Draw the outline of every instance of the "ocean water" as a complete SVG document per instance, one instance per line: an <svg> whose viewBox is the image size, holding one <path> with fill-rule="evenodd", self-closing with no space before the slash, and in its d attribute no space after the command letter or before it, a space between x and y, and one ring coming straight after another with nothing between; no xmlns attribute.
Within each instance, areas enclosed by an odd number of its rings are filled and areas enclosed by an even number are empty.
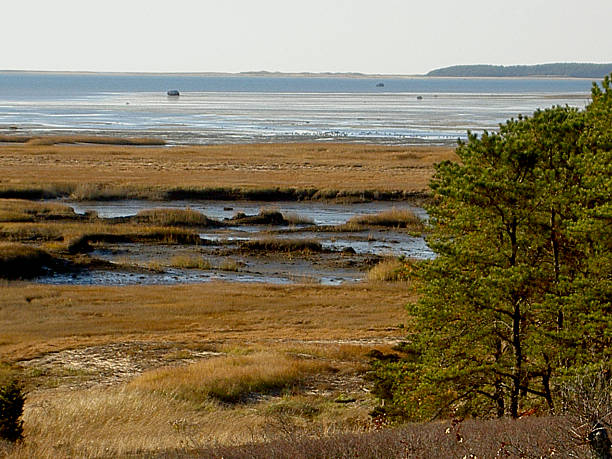
<svg viewBox="0 0 612 459"><path fill-rule="evenodd" d="M222 77L183 75L52 74L0 72L0 133L19 133L92 134L158 137L171 144L182 143L205 144L286 141L342 141L393 144L454 144L458 138L466 138L467 131L495 130L500 122L520 114L529 115L536 109L559 105L584 107L589 100L591 80L574 79L380 78L228 76ZM179 89L181 97L167 97L168 89Z"/></svg>

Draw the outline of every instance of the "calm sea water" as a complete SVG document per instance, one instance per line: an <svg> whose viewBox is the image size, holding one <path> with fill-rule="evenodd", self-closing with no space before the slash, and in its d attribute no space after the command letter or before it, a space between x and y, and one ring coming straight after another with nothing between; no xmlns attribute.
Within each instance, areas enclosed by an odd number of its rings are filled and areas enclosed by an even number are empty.
<svg viewBox="0 0 612 459"><path fill-rule="evenodd" d="M0 73L0 133L73 133L160 137L171 143L198 143L203 144L276 141L344 141L398 144L448 144L465 137L468 129L477 132L496 129L499 123L518 114L530 114L536 109L559 105L582 107L588 102L592 81L577 79L376 78L274 77L232 76L222 77L200 76L5 73ZM167 97L168 89L179 89L181 97Z"/></svg>

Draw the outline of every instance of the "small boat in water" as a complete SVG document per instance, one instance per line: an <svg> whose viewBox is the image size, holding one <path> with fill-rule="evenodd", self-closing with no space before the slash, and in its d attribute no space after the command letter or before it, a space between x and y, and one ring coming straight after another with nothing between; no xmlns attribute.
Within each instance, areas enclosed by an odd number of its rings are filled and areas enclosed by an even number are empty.
<svg viewBox="0 0 612 459"><path fill-rule="evenodd" d="M376 84L376 87L384 87L384 83L381 82L381 83Z"/></svg>
<svg viewBox="0 0 612 459"><path fill-rule="evenodd" d="M180 96L180 94L178 90L168 90L167 93L168 96Z"/></svg>

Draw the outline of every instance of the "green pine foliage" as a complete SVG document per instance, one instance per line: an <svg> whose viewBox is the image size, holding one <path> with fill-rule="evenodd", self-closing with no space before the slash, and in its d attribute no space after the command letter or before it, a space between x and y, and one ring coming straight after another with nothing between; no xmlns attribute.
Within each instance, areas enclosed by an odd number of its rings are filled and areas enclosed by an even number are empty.
<svg viewBox="0 0 612 459"><path fill-rule="evenodd" d="M14 379L10 379L0 385L0 438L8 441L15 442L23 438L23 423L20 419L23 413L23 408L25 401L25 394L20 383Z"/></svg>
<svg viewBox="0 0 612 459"><path fill-rule="evenodd" d="M443 415L518 416L525 409L554 410L559 387L565 379L611 359L612 340L611 278L612 212L610 205L612 150L612 100L609 76L605 78L601 87L594 85L591 104L584 110L556 106L500 125L499 133L469 134L469 140L457 148L460 163L440 163L431 184L435 201L429 209L432 228L428 242L437 255L436 259L421 263L415 271L422 293L418 303L407 305L413 333L398 350L400 359L380 359L374 363L373 377L376 382L376 394L385 402L383 410L389 416L419 420Z"/></svg>

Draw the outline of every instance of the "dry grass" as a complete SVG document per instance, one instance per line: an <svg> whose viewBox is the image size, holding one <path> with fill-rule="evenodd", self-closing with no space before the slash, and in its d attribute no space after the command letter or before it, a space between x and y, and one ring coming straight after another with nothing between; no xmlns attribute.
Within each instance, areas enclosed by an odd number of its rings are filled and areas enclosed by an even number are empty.
<svg viewBox="0 0 612 459"><path fill-rule="evenodd" d="M288 239L263 238L241 242L241 248L250 251L281 252L321 252L323 249L321 243L313 239Z"/></svg>
<svg viewBox="0 0 612 459"><path fill-rule="evenodd" d="M230 258L225 258L219 263L218 268L219 270L231 272L239 272L241 269L243 265L238 261L234 259Z"/></svg>
<svg viewBox="0 0 612 459"><path fill-rule="evenodd" d="M259 199L276 199L280 196L289 199L321 199L348 196L369 199L400 198L426 192L434 163L446 159L455 159L454 149L438 147L393 147L347 144L277 144L200 146L161 148L107 145L55 145L7 144L0 146L0 168L3 172L0 193L6 197L15 196L20 193L32 198L46 195L73 193L73 197L82 199L124 197L161 197L176 199L181 197L236 198L248 196Z"/></svg>
<svg viewBox="0 0 612 459"><path fill-rule="evenodd" d="M45 375L48 370L34 366L25 373L31 389L25 412L26 443L16 448L5 447L10 457L101 457L142 456L216 445L236 445L280 439L289 433L308 432L315 435L333 432L362 431L373 402L358 386L356 396L335 384L356 378L367 360L367 351L400 336L401 331L392 325L398 322L409 295L405 291L367 284L337 287L252 285L223 283L179 286L109 287L46 286L24 283L0 284L0 360L15 362L33 356L82 354L82 367L73 359ZM187 346L172 353L188 358L199 349L213 350L227 354L192 364L147 372L129 383L107 387L79 388L80 382L103 380L98 371L120 371L128 356L138 368L150 357L167 366L168 345L173 342ZM335 399L348 393L357 403L334 403ZM230 406L218 404L217 400L249 402ZM106 355L84 352L88 349L109 349ZM93 370L80 375L78 367ZM155 343L164 343L157 352Z"/></svg>
<svg viewBox="0 0 612 459"><path fill-rule="evenodd" d="M50 352L96 344L127 342L135 340L211 342L270 342L317 341L333 344L371 344L401 337L405 332L395 325L404 320L404 306L415 294L396 285L376 284L362 284L341 286L299 285L286 286L231 283L212 283L195 285L110 287L51 286L22 283L8 283L0 286L0 361L16 361Z"/></svg>
<svg viewBox="0 0 612 459"><path fill-rule="evenodd" d="M405 263L395 257L390 259L385 259L377 264L368 271L367 276L368 281L373 282L389 282L406 281Z"/></svg>
<svg viewBox="0 0 612 459"><path fill-rule="evenodd" d="M210 219L205 215L199 212L189 209L162 209L149 209L141 211L136 215L135 219L147 224L161 226L180 226L203 227L217 227L222 225L220 222Z"/></svg>
<svg viewBox="0 0 612 459"><path fill-rule="evenodd" d="M26 200L14 199L0 199L0 222L29 222L46 220L65 219L69 219L77 217L72 208L64 204L58 203L45 203Z"/></svg>
<svg viewBox="0 0 612 459"><path fill-rule="evenodd" d="M91 250L91 244L101 242L140 242L170 244L200 244L201 240L198 234L188 227L217 226L221 223L209 219L203 214L187 209L155 209L144 211L133 217L113 219L101 219L94 215L79 216L68 206L58 203L45 203L13 199L0 199L0 240L19 242L35 243L51 252L66 252L74 254Z"/></svg>
<svg viewBox="0 0 612 459"><path fill-rule="evenodd" d="M268 402L227 407L209 401L194 411L193 402L165 396L152 391L123 386L118 388L63 391L50 398L47 394L34 395L27 405L24 420L26 443L14 447L0 444L0 453L15 458L64 457L148 457L301 458L352 458L357 457L380 458L409 457L429 458L448 457L565 457L559 453L556 435L563 427L564 418L530 418L518 420L505 419L484 421L468 420L458 423L451 421L408 425L393 429L378 429L361 414L347 417L347 411L315 398L303 396L280 397ZM588 457L587 446L576 447L577 457ZM335 423L331 419L344 417L341 422Z"/></svg>
<svg viewBox="0 0 612 459"><path fill-rule="evenodd" d="M177 255L172 257L170 261L170 265L174 267L186 269L196 269L207 270L212 268L210 261L200 256L181 255Z"/></svg>
<svg viewBox="0 0 612 459"><path fill-rule="evenodd" d="M300 359L276 352L263 352L245 355L238 355L219 357L178 368L162 368L145 373L131 382L130 387L154 392L182 400L187 400L199 406L210 398L232 403L248 400L249 396L258 393L265 393L290 387L299 383L308 375L330 371L329 365L311 360Z"/></svg>
<svg viewBox="0 0 612 459"><path fill-rule="evenodd" d="M316 436L294 433L280 440L236 446L223 446L177 450L167 454L171 457L181 458L196 457L221 457L229 459L265 459L269 458L290 459L322 459L327 458L350 459L359 457L370 458L469 458L520 457L538 458L557 457L589 457L588 447L584 445L575 448L573 456L566 456L556 448L556 440L553 436L563 423L564 419L548 417L517 420L504 419L482 421L470 420L459 423L447 422L416 424L394 429L386 429L357 433L340 433Z"/></svg>
<svg viewBox="0 0 612 459"><path fill-rule="evenodd" d="M424 222L408 209L396 209L394 208L390 210L371 215L356 216L347 221L347 225L377 226L399 228L405 228L422 231L424 228Z"/></svg>
<svg viewBox="0 0 612 459"><path fill-rule="evenodd" d="M139 451L152 451L180 446L186 439L186 435L181 430L181 422L187 415L192 421L199 418L187 403L167 399L151 393L139 393L138 391L118 389L100 389L59 392L52 397L33 396L26 406L24 421L26 440L23 445L13 452L12 456L25 458L60 457L116 457Z"/></svg>
<svg viewBox="0 0 612 459"><path fill-rule="evenodd" d="M172 244L199 244L201 240L197 232L188 229L159 226L147 226L131 223L119 224L93 219L80 222L56 220L45 222L11 222L0 224L0 239L17 242L54 243L49 246L59 250L66 250L71 253L75 253L90 250L89 244L97 242L142 242Z"/></svg>
<svg viewBox="0 0 612 459"><path fill-rule="evenodd" d="M122 386L113 388L100 389L56 391L51 398L49 393L33 395L27 405L24 420L26 441L15 448L5 447L9 457L20 458L61 457L151 457L157 454L164 456L169 452L201 449L211 445L239 445L285 438L290 432L297 436L299 431L314 434L343 431L362 431L368 415L362 410L352 410L359 413L348 414L346 409L315 398L300 396L277 397L272 401L227 407L213 401L205 403L195 410L192 402L164 396L151 391ZM199 457L221 457L204 453ZM0 456L4 450L0 443Z"/></svg>
<svg viewBox="0 0 612 459"><path fill-rule="evenodd" d="M293 225L314 225L314 220L310 217L305 216L290 212L288 212L283 214L284 219L288 224Z"/></svg>
<svg viewBox="0 0 612 459"><path fill-rule="evenodd" d="M27 143L28 145L43 146L47 146L61 144L81 144L120 145L151 146L158 146L165 145L164 141L159 139L145 138L136 138L105 136L86 136L78 135L62 136L58 135L36 136L4 135L0 135L0 142L9 143Z"/></svg>
<svg viewBox="0 0 612 459"><path fill-rule="evenodd" d="M50 266L54 264L53 258L46 252L40 249L21 244L9 243L0 243L0 278L10 279L29 278L39 275L45 266Z"/></svg>

